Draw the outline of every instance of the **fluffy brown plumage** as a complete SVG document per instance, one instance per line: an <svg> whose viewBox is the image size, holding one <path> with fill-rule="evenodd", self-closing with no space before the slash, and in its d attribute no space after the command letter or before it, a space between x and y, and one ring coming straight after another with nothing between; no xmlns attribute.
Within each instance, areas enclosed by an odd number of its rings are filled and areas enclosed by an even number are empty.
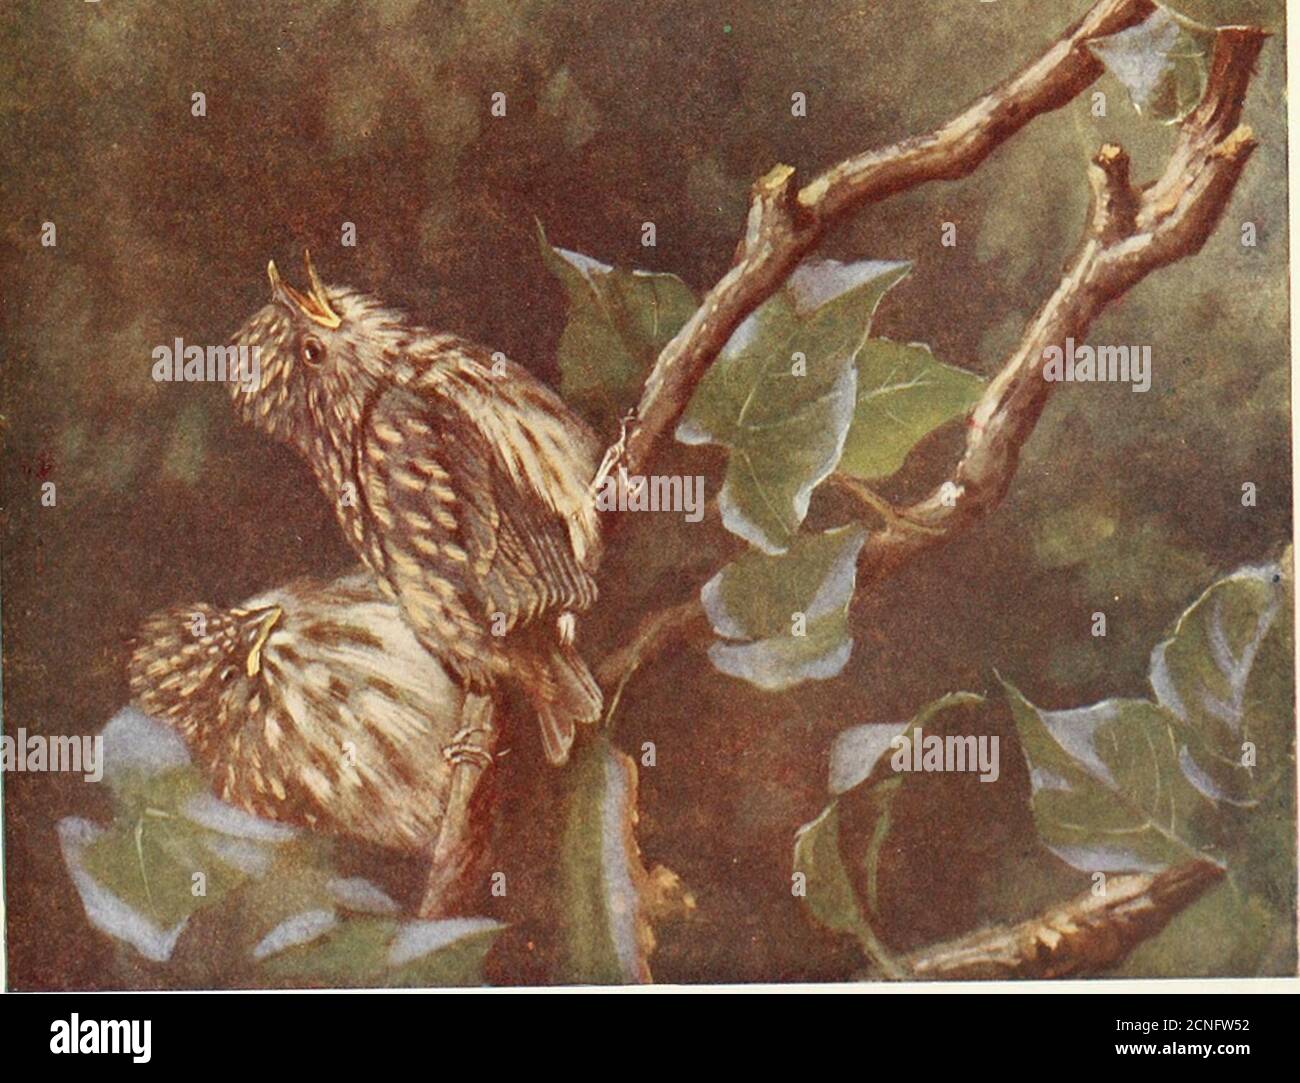
<svg viewBox="0 0 1300 1083"><path fill-rule="evenodd" d="M300 580L223 611L203 603L173 607L148 617L139 634L128 672L133 699L141 710L177 729L220 798L256 815L329 833L350 835L401 851L428 853L434 845L448 794L451 769L444 752L457 739L463 696L460 687L419 642L369 573L361 571L332 582Z"/></svg>
<svg viewBox="0 0 1300 1083"><path fill-rule="evenodd" d="M240 329L233 342L260 350L260 384L229 384L239 415L262 430L294 446L310 464L348 539L397 603L421 642L475 691L487 691L501 677L519 682L537 710L547 757L559 764L567 758L576 723L595 721L601 709L601 693L572 643L573 613L589 607L597 593L587 567L597 545L596 511L589 489L598 451L594 437L553 392L520 367L468 341L413 325L368 295L322 285L308 261L309 293L285 285L271 265L272 300Z"/></svg>

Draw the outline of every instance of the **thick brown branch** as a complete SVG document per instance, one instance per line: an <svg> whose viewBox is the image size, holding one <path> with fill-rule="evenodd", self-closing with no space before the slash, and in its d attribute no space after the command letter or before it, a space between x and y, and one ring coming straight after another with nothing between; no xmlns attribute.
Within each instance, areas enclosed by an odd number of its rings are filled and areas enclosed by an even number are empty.
<svg viewBox="0 0 1300 1083"><path fill-rule="evenodd" d="M1101 973L1116 966L1140 943L1161 931L1175 915L1221 881L1225 873L1219 865L1195 860L1157 873L1108 877L1105 895L1097 896L1090 891L1014 927L998 926L920 950L905 961L914 977L929 980L976 980L1026 978L1057 978Z"/></svg>
<svg viewBox="0 0 1300 1083"><path fill-rule="evenodd" d="M1090 168L1093 202L1085 238L1058 288L1029 325L1019 345L969 415L966 449L952 476L923 501L893 511L894 520L872 534L861 551L860 566L862 581L883 577L921 551L970 526L997 505L1010 487L1022 450L1056 384L1044 378L1045 352L1052 347L1064 348L1069 338L1080 342L1103 309L1153 271L1198 252L1218 224L1245 165L1256 144L1248 127L1238 127L1246 84L1266 34L1260 31L1235 27L1218 34L1207 97L1182 126L1178 143L1162 176L1140 192L1130 186L1127 155L1118 147L1103 146Z"/></svg>
<svg viewBox="0 0 1300 1083"><path fill-rule="evenodd" d="M705 297L699 309L662 352L646 384L625 448L606 459L609 470L621 465L632 475L643 473L658 440L676 424L695 386L741 321L778 290L792 270L817 245L829 228L855 209L932 180L953 179L968 175L997 147L1037 116L1065 105L1100 76L1103 67L1087 48L1087 42L1140 23L1155 10L1151 0L1101 0L1040 58L934 132L860 155L828 170L799 191L792 167L779 165L755 185L745 235L738 246L733 266Z"/></svg>

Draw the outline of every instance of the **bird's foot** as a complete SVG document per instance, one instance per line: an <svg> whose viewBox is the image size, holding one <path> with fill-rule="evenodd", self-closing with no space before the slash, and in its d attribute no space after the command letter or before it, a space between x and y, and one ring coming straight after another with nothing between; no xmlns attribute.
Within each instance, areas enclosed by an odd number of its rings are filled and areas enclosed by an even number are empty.
<svg viewBox="0 0 1300 1083"><path fill-rule="evenodd" d="M483 770L492 765L494 759L491 749L495 742L496 732L491 726L466 726L453 735L450 743L443 748L442 753L444 757L454 768L457 764L466 763L476 764Z"/></svg>

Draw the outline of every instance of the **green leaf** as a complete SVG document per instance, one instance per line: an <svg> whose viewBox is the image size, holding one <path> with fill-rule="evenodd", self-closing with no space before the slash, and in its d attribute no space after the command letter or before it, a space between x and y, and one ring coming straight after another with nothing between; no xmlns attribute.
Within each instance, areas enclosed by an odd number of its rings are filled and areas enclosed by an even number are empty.
<svg viewBox="0 0 1300 1083"><path fill-rule="evenodd" d="M211 795L201 774L190 764L159 769L133 762L105 765L117 812L112 826L84 848L81 859L85 872L107 891L146 918L170 927L198 910L215 904L250 876L263 875L274 860L276 847L295 837L292 829L262 821L220 803ZM105 746L120 753L119 728L111 724L105 730ZM202 894L195 894L195 874L202 873Z"/></svg>
<svg viewBox="0 0 1300 1083"><path fill-rule="evenodd" d="M563 398L596 425L608 428L639 401L641 388L659 353L696 310L697 302L691 290L676 275L616 269L581 254L549 245L539 221L538 238L545 265L565 287L569 300L569 314L557 353Z"/></svg>
<svg viewBox="0 0 1300 1083"><path fill-rule="evenodd" d="M838 804L832 802L824 808L817 818L799 828L794 839L793 871L806 877L806 904L817 921L831 931L858 936L866 923L839 850Z"/></svg>
<svg viewBox="0 0 1300 1083"><path fill-rule="evenodd" d="M1031 771L1035 817L1044 840L1071 864L1086 870L1152 869L1212 849L1237 876L1258 874L1257 866L1294 850L1268 828L1283 818L1292 837L1294 750L1290 574L1280 563L1243 568L1217 581L1182 614L1171 637L1153 650L1150 677L1156 700L1110 700L1072 711L1045 711L1033 706L1010 685L1006 686ZM1287 856L1281 879L1289 882L1293 865ZM1242 846L1254 838L1263 842L1257 849Z"/></svg>
<svg viewBox="0 0 1300 1083"><path fill-rule="evenodd" d="M870 338L856 356L856 406L838 470L867 480L887 477L896 472L919 440L938 427L964 415L979 398L985 382L976 374L939 362L924 344L904 344L881 338Z"/></svg>
<svg viewBox="0 0 1300 1083"><path fill-rule="evenodd" d="M1113 35L1089 41L1089 48L1125 87L1137 112L1166 123L1178 122L1194 109L1204 94L1207 85L1209 61L1214 41L1214 31L1178 16L1159 6L1144 22Z"/></svg>
<svg viewBox="0 0 1300 1083"><path fill-rule="evenodd" d="M1011 684L1004 682L1023 748L1031 768L1032 806L1040 837L1064 861L1084 871L1151 871L1178 861L1206 857L1200 850L1206 817L1212 810L1209 801L1189 784L1180 767L1176 720L1167 711L1146 701L1114 699L1076 710L1046 711L1032 705Z"/></svg>
<svg viewBox="0 0 1300 1083"><path fill-rule="evenodd" d="M857 555L867 534L858 526L847 526L816 535L799 535L786 553L774 556L752 551L722 569L701 589L701 601L716 633L724 639L713 644L708 655L717 669L770 691L787 689L809 679L826 679L837 675L849 659L853 641L848 628L848 610L854 591Z"/></svg>
<svg viewBox="0 0 1300 1083"><path fill-rule="evenodd" d="M489 918L466 918L435 922L409 923L402 926L389 948L387 960L390 967L384 984L399 987L430 987L484 985L484 966L489 951L506 926Z"/></svg>
<svg viewBox="0 0 1300 1083"><path fill-rule="evenodd" d="M647 878L634 836L636 813L636 765L601 736L579 745L566 772L567 790L563 806L564 826L560 857L561 886L558 913L564 915L564 952L557 980L568 983L597 984L645 983L651 980L647 956L652 942L642 904L642 890Z"/></svg>
<svg viewBox="0 0 1300 1083"><path fill-rule="evenodd" d="M219 856L224 840L181 817L143 816L118 823L84 850L85 870L109 891L141 913L168 928L202 907L212 905L245 879L247 872ZM202 873L204 894L194 895L194 875Z"/></svg>
<svg viewBox="0 0 1300 1083"><path fill-rule="evenodd" d="M486 955L505 926L489 918L467 918L400 923L391 919L354 917L322 926L322 931L305 943L289 946L267 957L262 964L263 974L281 984L331 988L344 987L442 987L483 985Z"/></svg>
<svg viewBox="0 0 1300 1083"><path fill-rule="evenodd" d="M889 724L867 724L850 727L839 734L831 748L828 782L828 789L835 796L858 787L874 774L879 779L885 771L881 758L900 737L911 741L916 730L928 728L933 720L950 710L985 704L984 697L975 693L959 692L948 694L923 706L904 728Z"/></svg>
<svg viewBox="0 0 1300 1083"><path fill-rule="evenodd" d="M911 264L876 260L846 264L826 260L800 266L784 289L765 303L738 327L696 390L676 434L683 444L718 444L731 450L728 468L719 503L725 527L767 553L779 553L790 545L804 518L813 489L837 467L856 406L857 356L866 342L873 313L885 292L907 274Z"/></svg>
<svg viewBox="0 0 1300 1083"><path fill-rule="evenodd" d="M1183 767L1194 785L1213 800L1254 805L1281 786L1294 768L1294 732L1292 724L1293 683L1290 610L1281 566L1246 567L1212 585L1179 619L1172 638L1158 645L1151 656L1150 681L1158 702L1178 719L1180 736L1187 744ZM1242 765L1246 750L1254 754L1254 765Z"/></svg>
<svg viewBox="0 0 1300 1083"><path fill-rule="evenodd" d="M327 931L307 942L270 954L260 961L262 972L278 984L318 987L361 987L379 984L387 948L397 928L397 922L390 919L358 918L342 924L336 923Z"/></svg>

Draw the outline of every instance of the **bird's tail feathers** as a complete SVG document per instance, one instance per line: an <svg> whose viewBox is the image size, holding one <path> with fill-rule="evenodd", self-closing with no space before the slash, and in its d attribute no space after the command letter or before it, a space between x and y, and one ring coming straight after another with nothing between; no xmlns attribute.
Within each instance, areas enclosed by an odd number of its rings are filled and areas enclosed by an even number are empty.
<svg viewBox="0 0 1300 1083"><path fill-rule="evenodd" d="M538 716L544 749L548 760L556 766L567 762L578 724L590 724L599 720L603 706L602 693L585 662L572 645L556 644L547 656L537 658L536 679L527 681L529 696Z"/></svg>

